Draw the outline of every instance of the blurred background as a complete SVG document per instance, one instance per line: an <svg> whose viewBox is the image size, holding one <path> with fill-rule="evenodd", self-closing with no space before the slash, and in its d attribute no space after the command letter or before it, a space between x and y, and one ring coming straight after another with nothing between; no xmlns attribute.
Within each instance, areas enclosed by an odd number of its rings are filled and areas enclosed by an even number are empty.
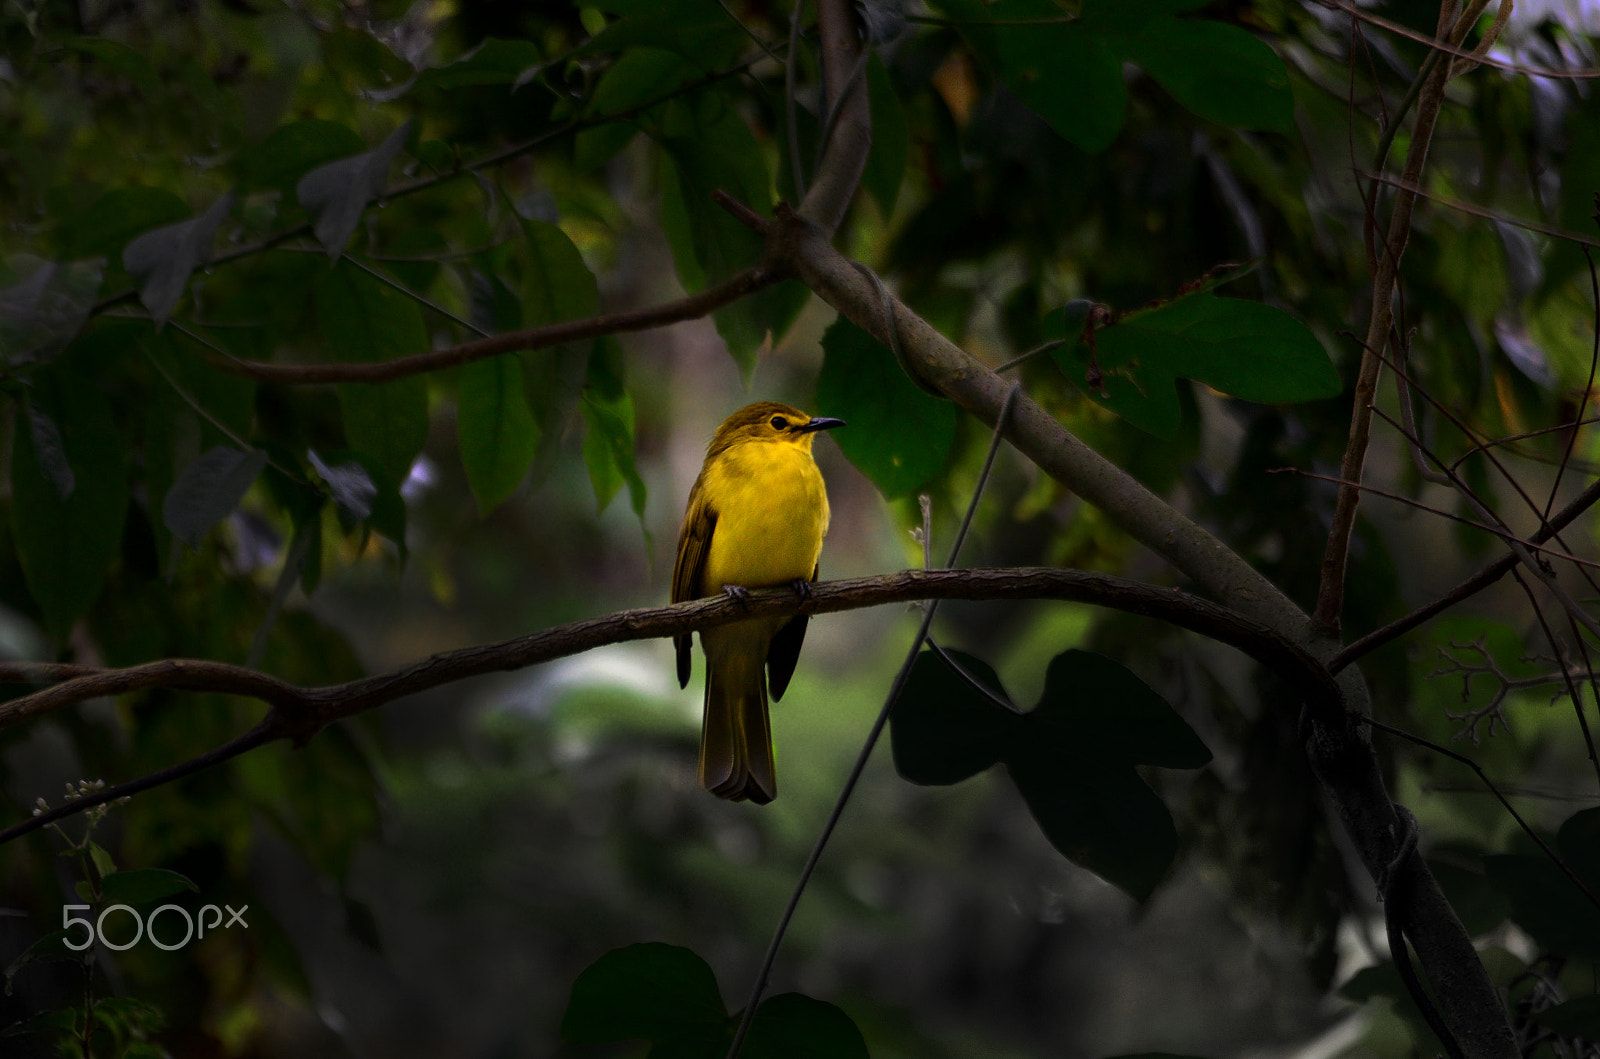
<svg viewBox="0 0 1600 1059"><path fill-rule="evenodd" d="M889 606L813 618L793 684L773 712L781 797L764 808L710 798L694 778L704 662L680 691L668 642L634 642L418 695L330 728L299 750L278 743L112 808L91 834L111 867L179 871L197 887L174 901L249 906L247 931L220 931L175 951L96 949L97 985L121 1055L338 1057L643 1055L559 1043L571 982L606 951L643 940L690 946L713 966L729 1010L739 1010L798 873L911 639L918 611ZM1193 636L1072 604L946 604L935 636L992 663L1016 703L1036 702L1050 658L1075 646L1109 653L1163 694L1216 755L1203 770L1142 770L1174 814L1181 851L1169 877L1143 906L1051 848L1000 767L948 789L906 784L879 746L780 954L770 990L824 997L854 1018L879 1058L1181 1055L1266 1057L1413 1054L1412 1016L1391 980L1357 974L1388 961L1373 887L1327 819L1296 739L1296 705L1241 656ZM15 299L44 263L109 258L88 302L129 286L111 191L159 187L198 212L226 187L244 190L223 231L236 248L306 220L270 136L295 123L338 123L366 149L418 116L394 184L518 143L539 144L511 162L366 211L350 251L397 273L447 311L492 323L485 276L525 292L534 267L507 233L530 221L558 226L594 275L606 311L664 303L685 291L682 219L672 220L658 139L631 135L594 165L567 134L618 53L584 44L647 10L639 4L196 2L5 6L0 64L0 286ZM54 630L25 573L14 501L0 554L0 654L115 666L175 655L243 662L265 621L265 671L316 685L389 670L432 654L666 600L682 507L716 425L749 400L783 400L815 413L831 310L813 299L761 342L731 345L708 319L549 353L555 364L620 379L631 405L632 466L642 487L597 500L596 427L573 410L542 420L537 456L509 497L486 511L462 463L459 375L428 379L426 440L400 483L400 523L345 526L330 505L307 516L269 471L197 548L179 547L158 517L165 419L207 440L215 424L174 403L160 367L187 348L129 301L97 311L58 369L105 399L131 486L103 588L64 631ZM1282 307L1311 328L1350 385L1368 285L1353 157L1365 162L1424 53L1414 42L1290 0L1219 0L1191 12L1269 41L1288 74L1294 121L1280 132L1233 128L1190 112L1130 63L1126 126L1102 154L1068 141L985 65L945 8L914 8L879 54L904 134L903 177L856 203L839 245L990 366L1038 345L1049 313L1075 297L1133 310L1230 261L1257 265L1224 293ZM1420 210L1406 269L1405 318L1422 387L1491 436L1571 419L1594 337L1588 275L1572 245L1435 205ZM1335 473L1350 400L1262 407L1177 379L1182 426L1160 438L1107 413L1063 364L1038 356L1020 372L1031 397L1248 558L1309 609L1334 492L1279 467ZM1497 682L1548 671L1524 596L1505 586L1366 660L1380 717L1473 756L1546 831L1596 799L1582 740L1547 683L1513 687L1495 714ZM1435 147L1436 192L1577 230L1600 170L1600 115L1590 82L1479 72L1454 90ZM149 691L0 729L5 826L81 780L123 781L203 752L259 718L259 706L217 695ZM1430 857L1509 997L1580 988L1593 957L1554 960L1485 882L1484 857L1521 850L1515 826L1457 762L1379 739L1393 790L1420 818ZM933 555L941 562L977 481L988 433L962 418L944 464L916 490L887 500L828 435L815 445L834 511L821 576L857 577L921 564L919 493L930 497ZM1184 587L1168 569L1009 449L1001 449L961 563L1071 565ZM0 848L0 1028L82 1003L83 969L75 962L12 962L53 929L85 879L84 821L73 820ZM241 356L333 361L309 291L328 256L306 237L200 275L176 315ZM1346 630L1361 635L1437 594L1497 554L1486 534L1371 498L1355 538ZM729 14L766 42L787 36L789 10L760 1L692 9L750 68L726 90L783 195L782 77ZM309 479L306 452L349 448L334 388L258 386L239 405L246 438ZM1596 5L1523 2L1495 53L1508 62L1593 69ZM1378 431L1370 481L1456 512L1454 495L1420 483L1394 431ZM1567 433L1523 440L1506 456L1529 491L1551 490ZM281 580L294 534L315 523L319 578ZM1426 440L1453 459L1469 444L1425 407ZM1593 442L1583 432L1561 499L1592 478ZM1385 17L1432 32L1426 3L1373 4ZM0 1039L0 1055L56 1055L42 1032ZM428 340L442 348L472 336L430 307ZM1465 472L1494 499L1514 495L1476 460ZM28 364L7 361L7 393L31 386ZM279 617L267 618L276 586L296 581Z"/></svg>

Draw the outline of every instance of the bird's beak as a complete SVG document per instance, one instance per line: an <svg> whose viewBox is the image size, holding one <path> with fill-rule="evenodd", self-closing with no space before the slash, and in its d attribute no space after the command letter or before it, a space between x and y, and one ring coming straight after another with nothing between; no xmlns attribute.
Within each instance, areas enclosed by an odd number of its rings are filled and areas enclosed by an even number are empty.
<svg viewBox="0 0 1600 1059"><path fill-rule="evenodd" d="M823 431L847 425L845 421L839 418L813 417L804 424L794 429L798 433L806 433Z"/></svg>

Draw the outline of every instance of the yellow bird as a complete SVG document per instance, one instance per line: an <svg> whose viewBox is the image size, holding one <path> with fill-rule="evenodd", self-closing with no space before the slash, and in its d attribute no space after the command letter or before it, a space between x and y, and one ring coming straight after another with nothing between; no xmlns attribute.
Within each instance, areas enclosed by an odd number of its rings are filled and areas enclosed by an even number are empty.
<svg viewBox="0 0 1600 1059"><path fill-rule="evenodd" d="M725 420L709 445L701 473L692 487L678 543L671 595L673 603L725 593L738 597L750 588L791 585L804 597L819 573L819 558L830 515L824 481L811 453L816 432L844 425L841 419L812 417L796 408L773 402L759 402L740 409ZM775 797L776 783L768 711L768 685L774 700L781 698L795 667L809 619L804 616L744 620L700 632L707 670L699 769L701 785L721 798L767 803ZM691 668L691 635L674 637L680 686L687 686Z"/></svg>

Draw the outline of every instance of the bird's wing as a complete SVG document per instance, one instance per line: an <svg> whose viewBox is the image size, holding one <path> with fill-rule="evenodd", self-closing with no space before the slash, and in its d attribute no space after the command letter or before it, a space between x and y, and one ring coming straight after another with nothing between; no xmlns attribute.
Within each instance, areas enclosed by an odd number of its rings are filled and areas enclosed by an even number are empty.
<svg viewBox="0 0 1600 1059"><path fill-rule="evenodd" d="M671 602L681 602L704 596L703 575L717 516L707 501L701 483L698 479L691 492L680 535L672 581ZM674 636L678 676L681 688L687 685L691 670L692 635Z"/></svg>
<svg viewBox="0 0 1600 1059"><path fill-rule="evenodd" d="M768 683L770 697L774 701L780 700L793 674L804 639L809 616L801 614L794 617L779 629L772 640L767 657ZM820 563L814 567L810 580L816 581L820 571Z"/></svg>

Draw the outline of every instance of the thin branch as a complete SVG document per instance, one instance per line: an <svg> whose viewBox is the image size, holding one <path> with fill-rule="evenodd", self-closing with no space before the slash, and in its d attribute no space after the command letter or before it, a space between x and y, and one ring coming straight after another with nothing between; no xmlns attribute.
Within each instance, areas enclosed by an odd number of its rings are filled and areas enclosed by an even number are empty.
<svg viewBox="0 0 1600 1059"><path fill-rule="evenodd" d="M1498 581L1519 563L1515 554L1507 553L1429 603L1417 608L1408 614L1357 639L1340 650L1328 663L1329 671L1336 674L1370 652L1396 639ZM1528 539L1530 543L1538 544L1551 538L1600 500L1600 479L1597 479Z"/></svg>
<svg viewBox="0 0 1600 1059"><path fill-rule="evenodd" d="M1555 866L1561 870L1591 904L1600 910L1600 900L1576 874L1526 821L1478 764L1469 757L1423 737L1373 718L1364 718L1364 722L1378 730L1401 738L1465 765L1471 769L1528 837L1534 841Z"/></svg>
<svg viewBox="0 0 1600 1059"><path fill-rule="evenodd" d="M616 111L577 118L528 139L453 168L386 189L377 199L387 202L427 190L461 177L501 165L572 133L597 125L628 120L662 103L743 73L760 60L762 55L754 55L724 69L685 83L642 102ZM256 241L209 259L208 266L213 269L262 252L289 240L312 233L312 222L306 221L272 233ZM138 293L138 287L129 287L102 298L92 306L91 315L96 315L120 303L134 299Z"/></svg>
<svg viewBox="0 0 1600 1059"><path fill-rule="evenodd" d="M1408 180L1377 172L1361 171L1358 176L1428 200L1452 210L1528 231L1545 235L1590 248L1600 247L1600 240L1577 232L1498 212L1467 202L1439 194Z"/></svg>
<svg viewBox="0 0 1600 1059"><path fill-rule="evenodd" d="M1354 394L1351 425L1338 476L1349 483L1360 483L1370 439L1372 408L1382 361L1379 356L1390 333L1393 317L1393 298L1400 265L1409 237L1416 195L1402 190L1395 197L1383 246L1377 256L1372 285L1370 319ZM1339 635L1344 599L1349 546L1361 493L1348 484L1340 488L1325 551L1313 621L1318 628L1335 639ZM1404 170L1407 184L1419 184L1442 103L1449 65L1437 62L1423 83ZM1442 6L1437 36L1444 42L1449 39L1448 4Z"/></svg>
<svg viewBox="0 0 1600 1059"><path fill-rule="evenodd" d="M1402 24L1362 9L1342 0L1315 0L1323 6L1342 12L1353 18L1376 26L1425 46L1434 51L1505 71L1533 77L1572 80L1585 80L1600 79L1600 68L1582 68L1566 70L1520 64L1497 59L1439 41Z"/></svg>
<svg viewBox="0 0 1600 1059"><path fill-rule="evenodd" d="M301 385L349 382L375 383L438 370L512 352L537 349L609 334L645 330L706 316L713 311L786 278L786 268L765 261L692 295L655 306L503 333L454 346L379 362L308 364L285 364L249 361L227 355L209 354L208 363L226 373L260 382Z"/></svg>
<svg viewBox="0 0 1600 1059"><path fill-rule="evenodd" d="M1588 560L1558 549L1547 547L1514 533L1503 525L1494 525L1468 518L1379 487L1361 483L1354 483L1360 490L1491 534L1507 542L1515 542L1530 550L1572 563L1576 566L1600 568L1600 561ZM1267 469L1268 474L1291 473L1307 478L1341 485L1348 484L1335 477L1292 467Z"/></svg>
<svg viewBox="0 0 1600 1059"><path fill-rule="evenodd" d="M271 675L220 662L174 658L115 670L25 662L0 664L0 681L49 685L40 690L0 705L0 728L27 722L89 699L156 688L215 692L257 699L271 707L266 719L246 736L256 742L226 744L244 749L286 737L302 743L326 725L414 694L485 674L514 670L613 643L670 636L756 617L824 613L923 599L1007 600L1054 599L1104 606L1186 628L1235 647L1280 674L1304 696L1316 716L1340 716L1339 689L1308 650L1277 630L1197 596L1098 573L1056 568L965 569L961 570L917 570L814 584L806 601L786 589L754 590L744 602L721 596L660 607L624 611L546 629L527 636L445 652L383 674L321 687L298 686ZM107 788L71 804L81 810L154 785L148 777ZM37 817L0 833L0 843L49 822ZM183 764L171 776L186 775L203 765Z"/></svg>

